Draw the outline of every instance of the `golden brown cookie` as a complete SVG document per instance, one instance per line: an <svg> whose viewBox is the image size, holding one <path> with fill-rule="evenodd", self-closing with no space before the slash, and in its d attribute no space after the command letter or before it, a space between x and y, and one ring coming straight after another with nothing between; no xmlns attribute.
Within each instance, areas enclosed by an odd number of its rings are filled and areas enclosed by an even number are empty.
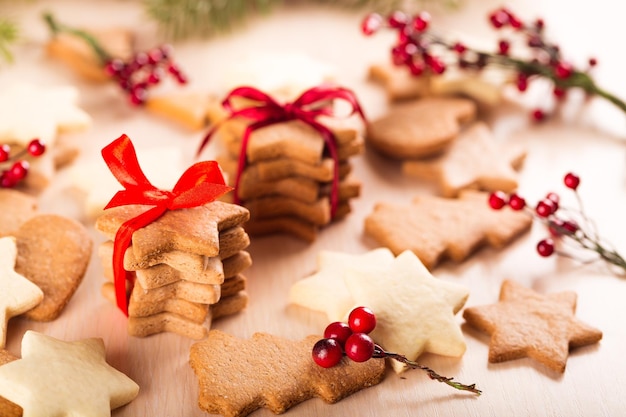
<svg viewBox="0 0 626 417"><path fill-rule="evenodd" d="M163 94L156 96L149 96L145 103L145 107L148 111L177 123L191 130L200 130L205 128L209 122L209 117L208 110L216 99L206 94L202 94L193 92L173 92L175 93Z"/></svg>
<svg viewBox="0 0 626 417"><path fill-rule="evenodd" d="M220 253L219 238L219 232L226 229L240 225L249 219L249 211L243 207L218 201L214 201L199 207L168 211L154 222L134 232L132 239L132 248L134 256L138 260L147 261L155 259L165 253L176 250L211 257L216 256ZM96 220L96 229L111 239L113 239L118 228L126 221L133 218L146 211L149 207L137 205L129 205L108 209Z"/></svg>
<svg viewBox="0 0 626 417"><path fill-rule="evenodd" d="M462 124L471 120L475 117L476 107L472 101L460 98L425 98L419 100L392 105L387 114L367 125L366 143L383 155L400 160L421 158L435 155L447 148L460 132Z"/></svg>
<svg viewBox="0 0 626 417"><path fill-rule="evenodd" d="M408 69L391 64L378 64L370 66L368 74L369 79L382 85L386 90L389 100L394 101L413 99L429 95L430 91L430 76L412 76Z"/></svg>
<svg viewBox="0 0 626 417"><path fill-rule="evenodd" d="M22 192L6 188L0 188L0 237L13 235L20 225L37 214L37 203L36 199Z"/></svg>
<svg viewBox="0 0 626 417"><path fill-rule="evenodd" d="M485 191L494 191L501 190L508 193L518 188L518 175L515 170L520 167L526 155L524 148L520 145L514 145L497 142L486 124L478 122L463 131L442 155L422 160L404 161L403 170L406 174L420 178L435 181L445 197L456 197L461 190L468 189L477 189Z"/></svg>
<svg viewBox="0 0 626 417"><path fill-rule="evenodd" d="M251 339L242 340L218 330L211 330L207 339L192 345L190 355L190 364L199 379L199 405L205 411L212 414L220 414L226 417L243 417L264 406L277 415L301 402L318 396L328 403L334 403L349 395L378 383L384 378L385 364L383 359L373 359L360 363L344 359L334 368L323 368L314 363L311 357L311 351L319 336L312 336L296 341L262 333L255 333Z"/></svg>
<svg viewBox="0 0 626 417"><path fill-rule="evenodd" d="M462 262L480 246L489 245L495 248L501 248L529 230L532 224L532 218L525 213L511 210L494 211L487 204L488 193L465 191L456 199L449 199L431 196L422 196L415 198L410 205L378 203L371 214L365 219L365 233L373 238L381 245L389 248L396 256L406 250L412 250L430 271L441 261L448 258L456 262Z"/></svg>
<svg viewBox="0 0 626 417"><path fill-rule="evenodd" d="M462 315L469 325L491 336L489 347L489 362L495 363L527 357L534 359L556 372L564 373L570 349L597 343L602 337L602 332L582 322L575 317L577 294L570 291L542 295L511 280L505 280L502 284L498 303L490 305L467 307Z"/></svg>
<svg viewBox="0 0 626 417"><path fill-rule="evenodd" d="M58 317L79 286L86 272L91 256L92 241L87 231L83 225L71 219L52 214L37 215L21 225L15 235L18 249L18 255L16 263L16 271L24 276L41 288L44 294L43 300L38 306L26 313L26 317L39 321L50 321Z"/></svg>
<svg viewBox="0 0 626 417"><path fill-rule="evenodd" d="M16 404L0 396L0 416L7 417L22 417L23 413L23 409ZM0 349L0 366L18 359L18 358L13 355L9 352L3 349Z"/></svg>
<svg viewBox="0 0 626 417"><path fill-rule="evenodd" d="M244 206L250 210L251 220L255 220L269 218L295 217L318 226L328 224L331 220L329 199L325 197L318 200L312 204L308 204L298 200L291 198L277 196L275 197L266 197L245 201Z"/></svg>

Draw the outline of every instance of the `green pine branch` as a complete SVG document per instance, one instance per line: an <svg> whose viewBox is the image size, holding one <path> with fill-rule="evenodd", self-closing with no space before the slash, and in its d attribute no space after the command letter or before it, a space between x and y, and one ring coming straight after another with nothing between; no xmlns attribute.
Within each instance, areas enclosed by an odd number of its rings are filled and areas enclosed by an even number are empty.
<svg viewBox="0 0 626 417"><path fill-rule="evenodd" d="M16 24L4 18L0 18L0 57L8 62L12 62L13 56L11 52L9 47L12 43L16 41L18 37L18 29Z"/></svg>
<svg viewBox="0 0 626 417"><path fill-rule="evenodd" d="M182 39L192 37L205 37L230 30L254 15L266 14L287 2L286 0L142 0L145 6L147 14L157 22L164 35L172 39ZM306 0L310 2L322 3L345 8L364 9L385 13L395 9L400 9L408 3L424 7L430 3L437 2L445 6L456 6L460 0Z"/></svg>

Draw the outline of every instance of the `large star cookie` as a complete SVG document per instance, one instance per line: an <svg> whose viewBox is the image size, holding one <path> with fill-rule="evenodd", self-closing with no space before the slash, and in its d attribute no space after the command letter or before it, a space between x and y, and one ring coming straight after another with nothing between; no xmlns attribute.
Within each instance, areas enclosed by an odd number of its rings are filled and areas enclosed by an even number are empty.
<svg viewBox="0 0 626 417"><path fill-rule="evenodd" d="M314 363L311 356L312 347L320 337L314 335L298 341L285 339L268 334L258 333L254 334L251 339L242 340L217 330L211 330L207 339L192 345L190 355L190 363L199 379L199 406L210 414L216 413L227 417L244 416L260 408L265 407L278 414L301 402L317 396L332 404L353 393L378 383L383 379L385 370L384 360L374 359L360 363L354 362L344 358L337 366L330 368L323 368Z"/></svg>
<svg viewBox="0 0 626 417"><path fill-rule="evenodd" d="M496 248L501 248L531 228L532 218L525 213L511 210L494 211L487 205L487 193L463 191L457 199L449 199L430 196L421 196L414 199L410 205L401 205L382 203L376 205L373 212L365 219L365 232L397 255L406 250L412 250L429 270L443 259L449 258L456 262L463 261L480 246L487 244Z"/></svg>
<svg viewBox="0 0 626 417"><path fill-rule="evenodd" d="M77 106L78 96L78 90L72 87L44 87L27 84L13 84L0 89L0 142L17 144L25 146L34 138L38 138L50 147L54 142L58 132L82 129L90 125L91 119L89 115Z"/></svg>
<svg viewBox="0 0 626 417"><path fill-rule="evenodd" d="M132 380L106 363L103 340L94 338L71 342L66 342L32 331L27 331L22 340L22 359L14 361L0 367L0 395L20 406L24 409L24 417L70 416L110 417L110 411L131 401L137 396L139 388Z"/></svg>
<svg viewBox="0 0 626 417"><path fill-rule="evenodd" d="M344 320L349 312L356 305L342 278L348 269L357 267L368 268L385 268L390 266L394 259L393 255L387 248L379 248L363 254L355 255L329 251L321 251L318 256L318 268L317 272L293 284L289 293L289 302L312 310L324 312L330 321L337 321Z"/></svg>
<svg viewBox="0 0 626 417"><path fill-rule="evenodd" d="M478 189L488 191L494 191L501 190L507 192L513 192L518 186L516 169L520 166L527 154L521 146L516 146L499 143L495 140L486 124L479 122L463 131L443 155L425 160L404 161L403 166L403 172L416 177L436 180L445 197L455 197L463 189Z"/></svg>
<svg viewBox="0 0 626 417"><path fill-rule="evenodd" d="M17 255L17 248L15 238L11 237L0 238L0 348L5 347L6 337L6 327L10 318L26 312L39 304L43 298L43 293L40 288L23 276L14 271Z"/></svg>
<svg viewBox="0 0 626 417"><path fill-rule="evenodd" d="M23 412L22 408L15 404L0 396L0 416L5 417L23 417ZM19 359L16 357L6 350L0 349L0 366L10 362Z"/></svg>
<svg viewBox="0 0 626 417"><path fill-rule="evenodd" d="M571 291L542 295L511 280L507 280L502 283L499 302L490 305L469 307L465 309L463 316L468 324L492 336L489 345L489 362L495 363L527 357L534 359L556 372L564 372L570 349L596 343L602 338L602 332L582 322L575 317L577 295Z"/></svg>
<svg viewBox="0 0 626 417"><path fill-rule="evenodd" d="M435 278L430 273L412 252L406 250L396 258L388 268L361 268L348 270L344 276L345 283L356 304L369 307L377 316L377 325L371 337L387 351L403 354L410 360L416 360L424 351L442 355L456 357L462 356L467 348L459 326L455 320L455 314L464 306L469 294L468 289L460 285ZM394 360L392 364L397 373L402 371L406 366Z"/></svg>

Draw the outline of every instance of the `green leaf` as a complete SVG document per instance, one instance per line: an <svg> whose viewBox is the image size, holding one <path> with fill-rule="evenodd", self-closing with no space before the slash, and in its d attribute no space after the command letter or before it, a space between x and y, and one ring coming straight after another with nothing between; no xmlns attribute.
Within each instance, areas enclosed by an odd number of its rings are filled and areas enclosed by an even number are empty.
<svg viewBox="0 0 626 417"><path fill-rule="evenodd" d="M17 40L18 36L18 29L16 25L12 22L6 19L0 18L0 55L4 60L8 62L12 62L13 57L9 48L9 45Z"/></svg>

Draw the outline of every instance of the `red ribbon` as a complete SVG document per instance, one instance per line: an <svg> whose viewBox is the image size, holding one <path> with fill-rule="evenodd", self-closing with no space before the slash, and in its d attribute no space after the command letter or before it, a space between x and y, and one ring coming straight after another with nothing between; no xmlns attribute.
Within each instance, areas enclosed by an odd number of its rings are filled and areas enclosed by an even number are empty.
<svg viewBox="0 0 626 417"><path fill-rule="evenodd" d="M120 206L139 204L153 207L122 224L116 233L114 242L113 261L114 282L117 306L128 316L128 302L126 292L126 282L129 274L124 268L124 255L131 243L133 233L156 220L168 211L201 206L215 200L226 193L232 190L225 182L218 164L214 161L205 161L194 164L184 172L174 187L172 191L161 190L153 186L145 176L138 162L133 144L127 135L123 135L102 149L102 155L111 172L125 189L117 192L104 209Z"/></svg>
<svg viewBox="0 0 626 417"><path fill-rule="evenodd" d="M365 122L365 116L357 99L352 91L341 87L319 86L308 89L302 93L295 101L281 105L269 95L253 87L239 87L231 91L223 101L222 106L230 113L224 121L237 117L244 117L254 121L247 126L242 139L234 185L235 191L235 203L239 204L240 202L237 192L241 175L247 162L246 153L250 135L252 131L274 124L298 119L312 127L322 135L334 165L330 199L331 207L331 218L335 215L339 201L338 193L339 183L339 162L336 139L331 130L316 120L320 116L336 116L332 107L328 105L328 101L337 100L342 100L348 103L351 108L349 115L357 113ZM235 110L231 100L237 97L258 102L259 104ZM201 143L197 153L199 155L219 126L219 124L208 132Z"/></svg>

